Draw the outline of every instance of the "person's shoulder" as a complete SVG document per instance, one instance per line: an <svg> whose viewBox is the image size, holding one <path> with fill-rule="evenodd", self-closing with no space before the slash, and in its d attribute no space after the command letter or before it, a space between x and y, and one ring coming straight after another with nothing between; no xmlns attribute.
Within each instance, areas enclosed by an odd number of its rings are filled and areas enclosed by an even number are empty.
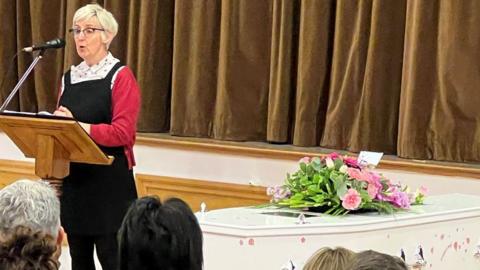
<svg viewBox="0 0 480 270"><path fill-rule="evenodd" d="M117 78L120 79L126 79L131 78L135 79L135 76L133 72L127 65L124 65L119 68Z"/></svg>

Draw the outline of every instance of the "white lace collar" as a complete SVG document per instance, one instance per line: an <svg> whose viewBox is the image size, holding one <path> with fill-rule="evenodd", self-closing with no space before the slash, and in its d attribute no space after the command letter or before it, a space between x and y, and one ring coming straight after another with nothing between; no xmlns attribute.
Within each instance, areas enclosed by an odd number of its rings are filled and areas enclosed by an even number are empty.
<svg viewBox="0 0 480 270"><path fill-rule="evenodd" d="M118 58L113 57L111 53L109 52L106 57L96 64L92 66L88 66L85 61L81 62L78 66L71 66L71 71L70 75L71 79L71 84L79 83L86 81L102 79L106 77L115 64L119 62Z"/></svg>

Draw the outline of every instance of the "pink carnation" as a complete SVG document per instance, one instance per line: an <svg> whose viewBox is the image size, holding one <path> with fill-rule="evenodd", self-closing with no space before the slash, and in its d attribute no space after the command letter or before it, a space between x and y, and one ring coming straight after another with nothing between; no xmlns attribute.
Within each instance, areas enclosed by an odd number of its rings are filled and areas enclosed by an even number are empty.
<svg viewBox="0 0 480 270"><path fill-rule="evenodd" d="M380 176L372 172L366 171L363 172L364 179L368 182L367 191L369 195L372 199L376 198L378 194L381 190L382 189L382 185L380 181Z"/></svg>
<svg viewBox="0 0 480 270"><path fill-rule="evenodd" d="M352 168L348 168L347 171L347 175L348 173L349 177L357 180L363 180L364 177L362 172L358 169Z"/></svg>
<svg viewBox="0 0 480 270"><path fill-rule="evenodd" d="M338 153L335 152L331 153L328 155L326 156L329 157L333 160L340 158L341 160L341 157Z"/></svg>
<svg viewBox="0 0 480 270"><path fill-rule="evenodd" d="M379 193L382 187L382 185L378 182L374 182L376 183L369 183L367 188L367 192L368 192L370 198L375 199Z"/></svg>
<svg viewBox="0 0 480 270"><path fill-rule="evenodd" d="M347 166L356 168L360 168L359 164L358 163L356 158L348 157L347 157L343 159L344 162Z"/></svg>
<svg viewBox="0 0 480 270"><path fill-rule="evenodd" d="M386 192L385 194L378 194L377 197L379 200L391 202L394 205L400 208L408 209L410 206L411 202L409 196L406 192L400 191L397 186L391 186Z"/></svg>
<svg viewBox="0 0 480 270"><path fill-rule="evenodd" d="M410 208L410 201L408 195L404 192L398 191L393 194L392 195L392 203L398 207L406 209Z"/></svg>
<svg viewBox="0 0 480 270"><path fill-rule="evenodd" d="M366 179L369 183L372 182L376 182L380 183L381 177L381 176L373 172L369 171L365 172L364 170L364 174L366 175Z"/></svg>
<svg viewBox="0 0 480 270"><path fill-rule="evenodd" d="M360 206L361 200L360 194L354 189L352 189L350 188L345 195L342 200L342 205L345 209L350 210L355 210Z"/></svg>

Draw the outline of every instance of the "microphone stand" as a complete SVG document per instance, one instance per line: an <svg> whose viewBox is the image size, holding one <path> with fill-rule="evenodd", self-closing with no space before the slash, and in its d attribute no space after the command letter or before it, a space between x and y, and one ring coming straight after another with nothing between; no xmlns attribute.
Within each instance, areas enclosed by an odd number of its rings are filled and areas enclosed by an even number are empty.
<svg viewBox="0 0 480 270"><path fill-rule="evenodd" d="M0 113L2 113L6 108L9 104L12 99L19 90L21 86L24 82L33 69L43 56L45 49L41 49L40 51L28 68L20 79L17 83L12 91L4 102L0 108Z"/></svg>

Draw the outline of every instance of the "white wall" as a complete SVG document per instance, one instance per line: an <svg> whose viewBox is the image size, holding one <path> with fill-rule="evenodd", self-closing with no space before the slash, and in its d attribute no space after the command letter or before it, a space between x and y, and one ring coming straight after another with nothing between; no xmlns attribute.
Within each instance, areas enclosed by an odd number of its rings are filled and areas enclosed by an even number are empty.
<svg viewBox="0 0 480 270"><path fill-rule="evenodd" d="M23 160L21 161L32 161L33 163L33 159L28 159L24 157L22 153L8 137L7 135L6 135L2 132L0 132L0 159Z"/></svg>
<svg viewBox="0 0 480 270"><path fill-rule="evenodd" d="M295 171L297 165L295 161L277 159L250 157L238 155L182 150L171 148L164 148L140 145L135 145L135 151L137 162L135 173L139 173L196 179L231 183L246 184L252 183L263 186L278 185L282 183L285 178L286 173ZM431 194L462 193L480 195L480 180L471 178L442 176L391 170L378 170L395 182L400 182L408 185L415 189L421 185L428 187ZM0 132L0 159L31 161L31 159L26 159L6 135Z"/></svg>

